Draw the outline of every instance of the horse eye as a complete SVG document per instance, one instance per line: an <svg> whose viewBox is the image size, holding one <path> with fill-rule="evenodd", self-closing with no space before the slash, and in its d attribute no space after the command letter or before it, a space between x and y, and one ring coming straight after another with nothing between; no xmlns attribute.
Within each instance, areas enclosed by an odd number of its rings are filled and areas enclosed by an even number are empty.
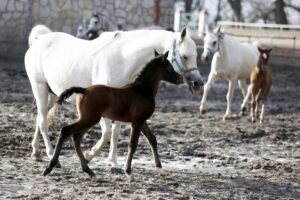
<svg viewBox="0 0 300 200"><path fill-rule="evenodd" d="M184 55L183 58L184 60L188 60L188 57Z"/></svg>
<svg viewBox="0 0 300 200"><path fill-rule="evenodd" d="M215 46L216 45L216 41L215 40L212 44Z"/></svg>

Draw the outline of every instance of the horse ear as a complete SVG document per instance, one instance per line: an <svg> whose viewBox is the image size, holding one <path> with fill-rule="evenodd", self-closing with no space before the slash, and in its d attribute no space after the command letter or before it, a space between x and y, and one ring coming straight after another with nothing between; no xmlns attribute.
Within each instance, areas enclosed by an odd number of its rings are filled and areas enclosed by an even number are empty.
<svg viewBox="0 0 300 200"><path fill-rule="evenodd" d="M268 49L268 53L269 53L273 50L272 49L273 48Z"/></svg>
<svg viewBox="0 0 300 200"><path fill-rule="evenodd" d="M163 56L163 60L165 60L169 57L168 56L169 51L165 52Z"/></svg>
<svg viewBox="0 0 300 200"><path fill-rule="evenodd" d="M258 49L260 53L263 51L259 46Z"/></svg>
<svg viewBox="0 0 300 200"><path fill-rule="evenodd" d="M159 56L159 53L155 50L157 49L154 49L154 53L155 57Z"/></svg>
<svg viewBox="0 0 300 200"><path fill-rule="evenodd" d="M219 24L218 26L214 31L218 36L221 40L222 38L223 40L224 34L221 30L221 26Z"/></svg>
<svg viewBox="0 0 300 200"><path fill-rule="evenodd" d="M181 39L182 41L185 37L187 33L187 28L185 27L181 32Z"/></svg>

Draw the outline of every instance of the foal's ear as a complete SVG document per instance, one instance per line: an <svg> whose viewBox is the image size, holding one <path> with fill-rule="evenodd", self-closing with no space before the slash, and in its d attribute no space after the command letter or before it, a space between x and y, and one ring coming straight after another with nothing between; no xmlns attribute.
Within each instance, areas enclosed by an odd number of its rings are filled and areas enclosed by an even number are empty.
<svg viewBox="0 0 300 200"><path fill-rule="evenodd" d="M258 49L260 53L264 50L263 49L262 50L259 46Z"/></svg>
<svg viewBox="0 0 300 200"><path fill-rule="evenodd" d="M168 56L169 51L165 52L163 56L163 60L165 60L169 57Z"/></svg>
<svg viewBox="0 0 300 200"><path fill-rule="evenodd" d="M159 53L155 50L157 49L154 49L154 53L155 57L159 56Z"/></svg>
<svg viewBox="0 0 300 200"><path fill-rule="evenodd" d="M269 53L273 50L272 49L273 48L268 49L268 53Z"/></svg>

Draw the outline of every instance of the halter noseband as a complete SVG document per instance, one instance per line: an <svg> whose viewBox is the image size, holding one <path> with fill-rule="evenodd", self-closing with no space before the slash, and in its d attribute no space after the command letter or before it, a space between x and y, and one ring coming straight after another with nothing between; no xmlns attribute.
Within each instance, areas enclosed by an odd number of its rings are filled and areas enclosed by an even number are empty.
<svg viewBox="0 0 300 200"><path fill-rule="evenodd" d="M173 42L173 46L172 53L171 62L174 66L174 63L179 70L182 75L183 75L189 72L197 70L199 69L196 67L195 67L188 69L183 69L183 64L181 60L182 59L178 60L176 57L176 39L174 39Z"/></svg>

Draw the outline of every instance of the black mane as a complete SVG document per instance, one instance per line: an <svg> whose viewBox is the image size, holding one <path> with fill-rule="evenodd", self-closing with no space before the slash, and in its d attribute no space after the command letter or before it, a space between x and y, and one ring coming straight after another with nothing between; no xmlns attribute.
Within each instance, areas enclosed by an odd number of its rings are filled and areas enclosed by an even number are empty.
<svg viewBox="0 0 300 200"><path fill-rule="evenodd" d="M130 86L139 86L146 83L147 82L152 81L152 80L154 77L154 75L156 68L161 60L162 60L163 56L164 55L160 55L151 60L147 63L146 64L138 76L133 83L130 84Z"/></svg>

